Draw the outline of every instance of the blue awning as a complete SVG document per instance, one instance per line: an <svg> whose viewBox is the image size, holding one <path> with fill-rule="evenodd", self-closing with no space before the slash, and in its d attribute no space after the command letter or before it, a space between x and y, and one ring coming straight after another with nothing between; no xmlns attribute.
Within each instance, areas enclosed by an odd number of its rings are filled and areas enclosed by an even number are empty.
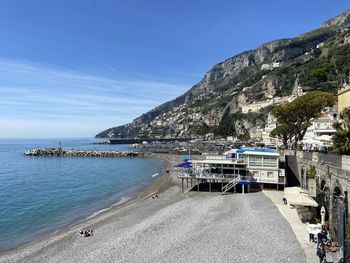
<svg viewBox="0 0 350 263"><path fill-rule="evenodd" d="M175 167L190 168L192 167L192 162L184 161L186 162L179 163L175 165Z"/></svg>
<svg viewBox="0 0 350 263"><path fill-rule="evenodd" d="M252 183L249 181L241 181L237 184L242 185L247 185Z"/></svg>
<svg viewBox="0 0 350 263"><path fill-rule="evenodd" d="M252 152L258 152L256 153L263 152L274 153L277 151L270 149L247 149L241 148L243 149L239 149L235 152L239 153L243 153L247 151Z"/></svg>

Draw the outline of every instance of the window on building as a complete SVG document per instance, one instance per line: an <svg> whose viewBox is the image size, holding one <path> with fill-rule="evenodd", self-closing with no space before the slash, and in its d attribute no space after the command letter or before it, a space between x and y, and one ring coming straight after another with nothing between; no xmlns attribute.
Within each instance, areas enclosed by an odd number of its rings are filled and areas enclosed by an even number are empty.
<svg viewBox="0 0 350 263"><path fill-rule="evenodd" d="M243 159L241 160L247 161L247 156L243 154L239 156L239 159Z"/></svg>
<svg viewBox="0 0 350 263"><path fill-rule="evenodd" d="M235 170L229 169L223 169L223 173L226 174L234 174Z"/></svg>
<svg viewBox="0 0 350 263"><path fill-rule="evenodd" d="M249 156L249 165L252 166L257 166L261 167L262 165L262 157L260 156Z"/></svg>
<svg viewBox="0 0 350 263"><path fill-rule="evenodd" d="M276 167L277 165L277 159L276 157L264 156L263 162L263 166L266 167Z"/></svg>
<svg viewBox="0 0 350 263"><path fill-rule="evenodd" d="M267 177L269 178L273 178L274 177L274 173L272 172L267 172Z"/></svg>
<svg viewBox="0 0 350 263"><path fill-rule="evenodd" d="M259 177L259 171L253 171L253 177L256 177L254 178Z"/></svg>

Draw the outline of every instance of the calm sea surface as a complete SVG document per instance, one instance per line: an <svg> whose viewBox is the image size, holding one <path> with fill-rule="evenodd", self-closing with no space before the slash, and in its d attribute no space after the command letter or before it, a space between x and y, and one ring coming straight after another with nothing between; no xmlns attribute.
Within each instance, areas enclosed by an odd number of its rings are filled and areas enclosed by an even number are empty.
<svg viewBox="0 0 350 263"><path fill-rule="evenodd" d="M63 148L107 150L129 150L128 145L91 145L92 139L33 140L29 139L0 139L0 250L11 248L32 240L86 217L121 200L144 188L154 180L152 176L162 168L163 162L159 160L138 158L95 158L65 157L26 157L22 154L30 149L49 147L58 147L60 141Z"/></svg>

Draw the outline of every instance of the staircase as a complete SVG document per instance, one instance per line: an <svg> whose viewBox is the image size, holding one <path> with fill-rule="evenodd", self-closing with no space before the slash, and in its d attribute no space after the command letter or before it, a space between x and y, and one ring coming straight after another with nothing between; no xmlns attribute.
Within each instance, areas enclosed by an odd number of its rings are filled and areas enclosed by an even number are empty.
<svg viewBox="0 0 350 263"><path fill-rule="evenodd" d="M222 191L221 195L225 194L228 191L238 184L240 180L240 175L238 175L235 177L229 182L224 186L222 187Z"/></svg>

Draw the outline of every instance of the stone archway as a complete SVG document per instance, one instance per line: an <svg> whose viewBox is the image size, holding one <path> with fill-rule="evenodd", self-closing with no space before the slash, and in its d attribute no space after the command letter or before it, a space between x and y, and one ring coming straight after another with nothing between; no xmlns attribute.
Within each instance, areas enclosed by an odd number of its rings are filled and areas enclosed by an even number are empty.
<svg viewBox="0 0 350 263"><path fill-rule="evenodd" d="M337 180L334 184L332 193L333 197L338 198L339 198L343 197L343 192L342 188Z"/></svg>
<svg viewBox="0 0 350 263"><path fill-rule="evenodd" d="M330 217L330 197L330 189L328 185L327 187L327 183L326 179L320 177L318 182L319 182L318 186L320 190L316 197L316 200L319 205L316 209L317 217L318 218L321 220L321 208L324 207L325 209L326 214L325 215L325 221L328 221L329 223Z"/></svg>
<svg viewBox="0 0 350 263"><path fill-rule="evenodd" d="M326 189L325 190L326 186L326 181L323 179L322 178L320 185L320 187L321 191L325 191Z"/></svg>
<svg viewBox="0 0 350 263"><path fill-rule="evenodd" d="M330 226L332 238L336 239L338 243L342 246L344 244L345 234L345 213L346 213L344 201L344 194L343 190L338 181L336 181L333 185L332 189L331 200L331 226Z"/></svg>

